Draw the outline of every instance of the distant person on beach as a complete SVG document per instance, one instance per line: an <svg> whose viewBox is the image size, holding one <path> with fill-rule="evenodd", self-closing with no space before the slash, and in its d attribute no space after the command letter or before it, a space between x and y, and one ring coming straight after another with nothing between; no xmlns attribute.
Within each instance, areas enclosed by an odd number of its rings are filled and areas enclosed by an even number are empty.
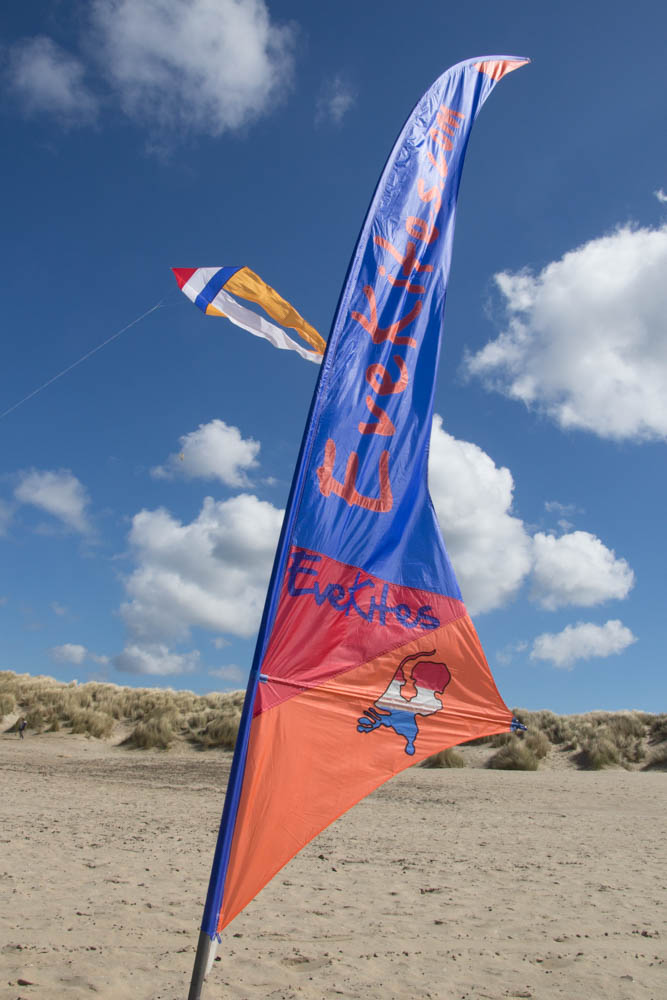
<svg viewBox="0 0 667 1000"><path fill-rule="evenodd" d="M24 739L24 731L27 727L27 721L23 718L19 721L18 732L20 739Z"/></svg>

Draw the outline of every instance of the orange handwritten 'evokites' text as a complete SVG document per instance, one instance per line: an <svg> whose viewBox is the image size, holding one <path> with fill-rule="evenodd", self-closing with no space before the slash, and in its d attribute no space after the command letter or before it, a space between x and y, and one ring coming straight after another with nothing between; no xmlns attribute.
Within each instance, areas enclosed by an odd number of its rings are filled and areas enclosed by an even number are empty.
<svg viewBox="0 0 667 1000"><path fill-rule="evenodd" d="M375 288L369 284L363 287L369 314L351 310L350 315L370 337L374 346L386 343L416 349L418 345L414 337L404 333L420 315L423 303L419 296L425 295L427 278L434 266L421 263L420 259L427 247L439 238L439 230L434 223L442 204L442 192L448 172L448 164L444 154L453 150L453 141L465 115L441 105L427 136L433 148L426 150L426 157L437 173L436 185L428 186L422 177L417 178L417 193L423 204L429 206L428 217L408 216L404 221L405 232L410 237L403 251L383 237L375 236L373 242L398 264L398 274L389 274L388 263L380 263L377 276L408 294L418 296L403 317L384 327L380 326ZM389 451L387 447L381 452L378 464L379 497L361 495L356 488L359 460L357 452L353 450L348 457L344 479L341 483L333 474L336 457L336 444L330 437L326 443L323 463L317 470L320 491L325 498L334 494L351 506L357 506L376 513L388 513L394 505L389 470ZM411 379L406 359L395 353L392 359L397 368L399 378L394 378L383 364L373 362L366 370L364 378L377 398L404 392ZM356 426L360 434L374 434L390 439L397 429L376 397L367 394L365 400L371 419Z"/></svg>

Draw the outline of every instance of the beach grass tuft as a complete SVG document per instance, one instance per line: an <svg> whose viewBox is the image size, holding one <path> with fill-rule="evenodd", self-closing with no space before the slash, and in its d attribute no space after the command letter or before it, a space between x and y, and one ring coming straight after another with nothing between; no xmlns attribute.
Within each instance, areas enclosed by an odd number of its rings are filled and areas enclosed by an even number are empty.
<svg viewBox="0 0 667 1000"><path fill-rule="evenodd" d="M576 756L578 766L586 770L600 770L607 767L621 764L619 750L611 739L602 732L593 733L582 741L581 748Z"/></svg>
<svg viewBox="0 0 667 1000"><path fill-rule="evenodd" d="M538 758L521 737L514 734L510 740L488 759L486 766L491 769L533 771L537 770L539 765Z"/></svg>
<svg viewBox="0 0 667 1000"><path fill-rule="evenodd" d="M551 744L545 732L535 728L529 727L523 737L524 746L539 760L546 758L550 750Z"/></svg>
<svg viewBox="0 0 667 1000"><path fill-rule="evenodd" d="M664 745L659 748L652 751L649 756L644 767L644 770L667 770L667 745Z"/></svg>
<svg viewBox="0 0 667 1000"><path fill-rule="evenodd" d="M667 741L667 714L664 713L651 718L649 725L649 738L651 742L655 743Z"/></svg>
<svg viewBox="0 0 667 1000"><path fill-rule="evenodd" d="M71 733L89 735L99 739L110 736L114 721L112 716L105 712L91 708L86 708L81 710L73 712L70 719ZM51 722L51 728L58 720L56 715Z"/></svg>
<svg viewBox="0 0 667 1000"><path fill-rule="evenodd" d="M16 700L14 694L10 692L0 692L0 720L8 715L13 714L16 706Z"/></svg>
<svg viewBox="0 0 667 1000"><path fill-rule="evenodd" d="M123 743L127 748L142 749L169 749L178 734L178 717L175 712L167 710L156 710L153 714L138 722Z"/></svg>
<svg viewBox="0 0 667 1000"><path fill-rule="evenodd" d="M420 766L426 768L461 768L466 766L466 762L462 755L453 748L449 748L438 752L428 757L422 762Z"/></svg>

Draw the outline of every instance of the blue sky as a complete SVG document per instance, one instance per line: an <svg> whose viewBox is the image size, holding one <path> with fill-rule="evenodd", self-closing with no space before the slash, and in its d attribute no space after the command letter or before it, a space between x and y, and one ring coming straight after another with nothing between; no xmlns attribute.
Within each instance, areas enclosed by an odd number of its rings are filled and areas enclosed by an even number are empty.
<svg viewBox="0 0 667 1000"><path fill-rule="evenodd" d="M196 311L174 285L170 266L248 265L279 289L325 337L369 198L400 126L419 96L446 67L469 57L503 52L532 58L532 65L502 80L475 124L462 180L431 449L431 490L452 561L506 703L561 712L632 708L665 712L666 581L664 572L667 405L667 140L664 74L665 8L660 3L564 2L556 9L525 2L445 4L263 2L259 0L101 0L35 2L4 10L0 24L3 128L0 413L0 669L203 691L243 686L303 425L317 374L315 366ZM146 317L24 403L28 395L158 304Z"/></svg>

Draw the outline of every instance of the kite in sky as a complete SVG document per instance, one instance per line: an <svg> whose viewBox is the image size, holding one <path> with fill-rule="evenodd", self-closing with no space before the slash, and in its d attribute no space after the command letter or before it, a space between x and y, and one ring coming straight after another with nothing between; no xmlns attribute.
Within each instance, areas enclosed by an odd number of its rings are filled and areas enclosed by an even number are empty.
<svg viewBox="0 0 667 1000"><path fill-rule="evenodd" d="M319 333L300 315L296 309L248 267L225 267L172 268L176 280L185 295L207 315L212 315L226 318L239 327L255 335L266 339L279 349L295 350L302 358L321 364L326 344ZM237 301L237 297L261 306L268 315L283 327L291 328L310 346L310 350L300 345L283 329Z"/></svg>
<svg viewBox="0 0 667 1000"><path fill-rule="evenodd" d="M256 647L227 791L189 998L197 1000L211 955L211 942L296 853L331 822L394 774L444 748L519 727L497 690L478 637L464 605L427 488L427 463L436 376L459 181L470 131L479 110L501 77L529 61L510 56L491 56L464 61L443 74L419 102L404 127L387 162L362 229L328 341L295 472ZM230 284L224 273L207 271L193 288L219 306L213 290Z"/></svg>

